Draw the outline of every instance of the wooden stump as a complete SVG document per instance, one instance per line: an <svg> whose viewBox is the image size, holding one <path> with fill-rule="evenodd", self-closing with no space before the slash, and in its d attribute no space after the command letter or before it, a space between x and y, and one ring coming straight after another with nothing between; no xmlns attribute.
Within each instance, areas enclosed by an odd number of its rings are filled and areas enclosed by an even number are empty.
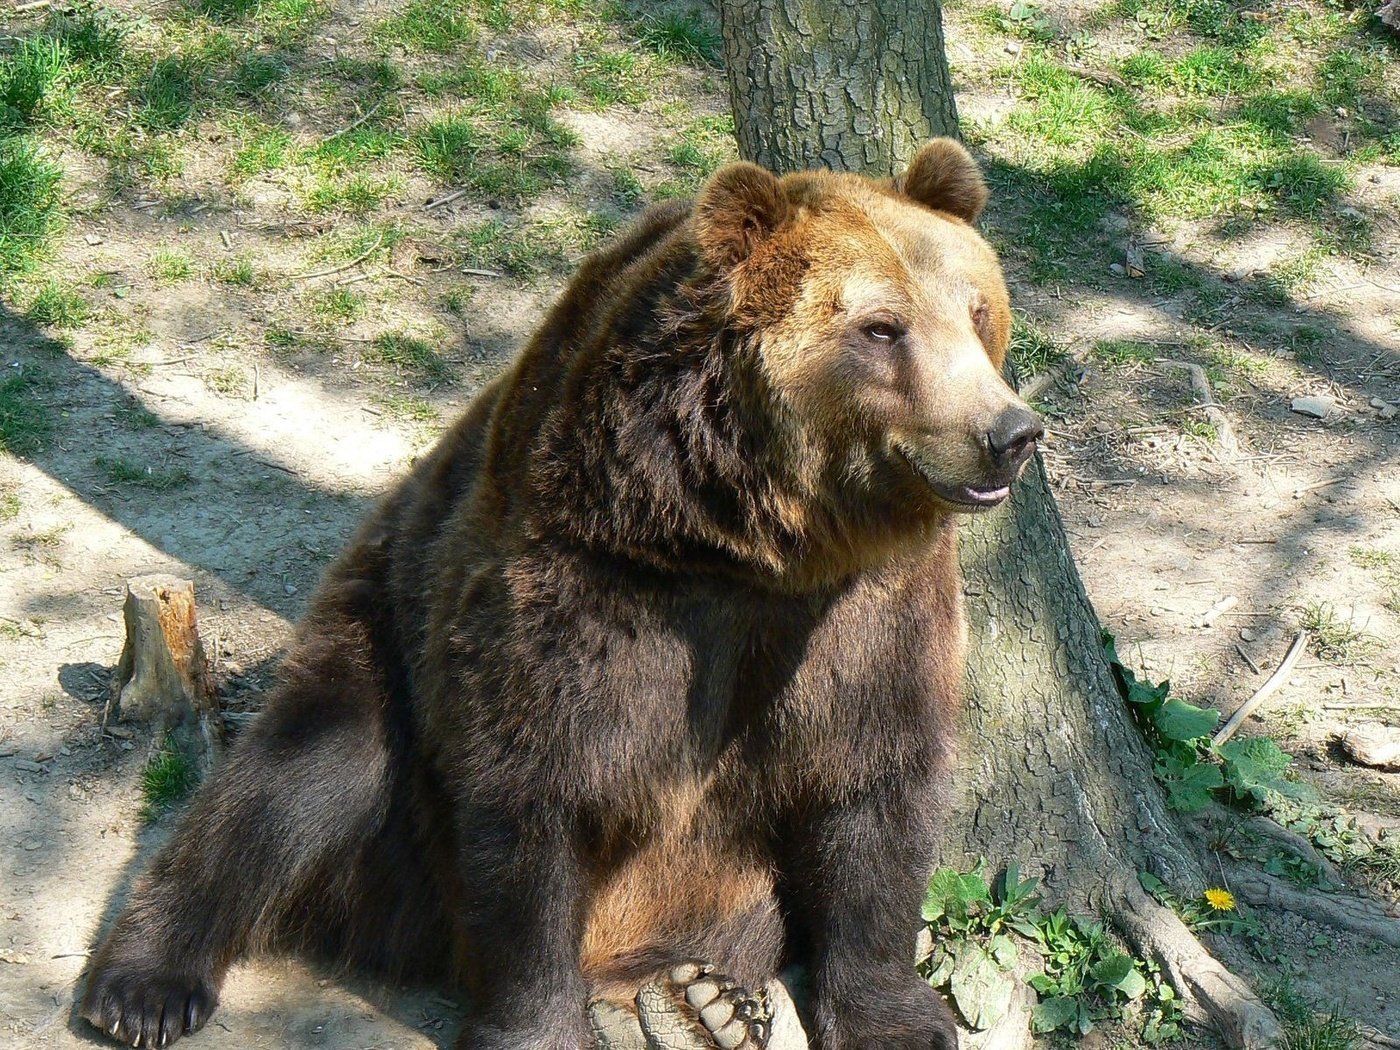
<svg viewBox="0 0 1400 1050"><path fill-rule="evenodd" d="M151 726L154 746L161 747L168 735L173 735L181 749L206 765L213 757L221 738L218 704L207 660L198 634L193 581L159 573L128 580L124 609L125 643L114 678L105 718L118 717Z"/></svg>

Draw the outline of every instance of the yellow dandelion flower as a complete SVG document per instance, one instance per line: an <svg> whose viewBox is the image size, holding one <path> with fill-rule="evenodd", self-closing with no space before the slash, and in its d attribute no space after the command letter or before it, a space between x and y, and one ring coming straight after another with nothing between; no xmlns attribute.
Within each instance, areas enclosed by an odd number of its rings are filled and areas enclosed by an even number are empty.
<svg viewBox="0 0 1400 1050"><path fill-rule="evenodd" d="M1219 912L1226 912L1235 910L1236 902L1232 893L1226 889L1216 888L1207 888L1204 893L1205 901L1212 910Z"/></svg>

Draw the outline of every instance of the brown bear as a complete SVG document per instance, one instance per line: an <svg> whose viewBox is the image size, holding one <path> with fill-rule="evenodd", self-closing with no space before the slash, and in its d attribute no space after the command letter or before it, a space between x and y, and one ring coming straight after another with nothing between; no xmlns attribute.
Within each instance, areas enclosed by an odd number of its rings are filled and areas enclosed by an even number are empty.
<svg viewBox="0 0 1400 1050"><path fill-rule="evenodd" d="M926 1050L957 1045L951 1012L911 967L919 907L935 854L960 686L965 629L955 551L956 516L1000 503L1042 433L1038 419L999 377L1011 327L1007 292L994 254L972 226L987 197L977 165L956 142L933 140L893 182L816 171L779 178L748 163L723 167L692 202L663 203L582 266L529 345L365 522L320 586L265 709L200 793L94 955L82 1015L129 1046L165 1046L206 1022L230 964L257 949L297 949L462 989L473 1011L456 1045L463 1050L580 1050L593 1044L587 1004L598 998L625 1003L658 972L690 1008L719 994L723 1008L690 1019L722 1048L765 1044L760 988L788 963L806 969L805 1025L818 1050Z"/></svg>

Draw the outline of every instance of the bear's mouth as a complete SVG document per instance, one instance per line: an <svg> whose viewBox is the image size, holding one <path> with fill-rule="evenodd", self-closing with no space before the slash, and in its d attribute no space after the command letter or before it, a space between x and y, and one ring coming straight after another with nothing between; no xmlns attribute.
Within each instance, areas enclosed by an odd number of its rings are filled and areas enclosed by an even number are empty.
<svg viewBox="0 0 1400 1050"><path fill-rule="evenodd" d="M970 512L993 508L1006 499L1010 491L1010 483L976 486L964 484L950 485L940 479L930 465L909 445L901 443L895 446L906 461L938 498L961 511Z"/></svg>

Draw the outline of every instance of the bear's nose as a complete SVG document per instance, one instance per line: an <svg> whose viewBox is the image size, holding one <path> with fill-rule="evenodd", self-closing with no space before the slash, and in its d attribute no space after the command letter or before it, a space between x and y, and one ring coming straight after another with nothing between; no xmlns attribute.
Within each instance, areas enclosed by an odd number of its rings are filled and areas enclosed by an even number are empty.
<svg viewBox="0 0 1400 1050"><path fill-rule="evenodd" d="M1039 417L1028 409L1018 407L1005 410L997 418L986 436L989 449L999 465L1018 464L1028 456L1035 442L1043 436L1044 429Z"/></svg>

